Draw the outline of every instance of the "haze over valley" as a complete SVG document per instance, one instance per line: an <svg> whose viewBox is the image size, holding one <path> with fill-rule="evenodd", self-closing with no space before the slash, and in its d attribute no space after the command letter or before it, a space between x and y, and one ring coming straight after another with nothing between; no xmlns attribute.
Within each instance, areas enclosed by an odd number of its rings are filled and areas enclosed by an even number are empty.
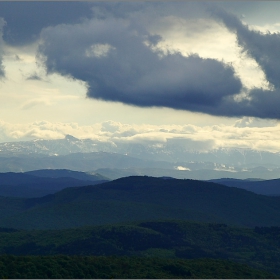
<svg viewBox="0 0 280 280"><path fill-rule="evenodd" d="M164 144L160 145L145 145L137 143L126 144L115 142L104 142L88 139L78 139L70 135L66 135L65 139L51 140L37 140L29 141L0 143L0 172L19 172L30 171L36 169L69 169L79 171L94 172L99 173L111 179L134 175L168 176L180 179L200 179L205 180L216 179L225 177L243 179L251 178L268 179L274 179L279 177L280 163L280 153L260 151L249 149L223 148L204 151L194 150L188 149L188 145L184 141L178 142L168 141Z"/></svg>

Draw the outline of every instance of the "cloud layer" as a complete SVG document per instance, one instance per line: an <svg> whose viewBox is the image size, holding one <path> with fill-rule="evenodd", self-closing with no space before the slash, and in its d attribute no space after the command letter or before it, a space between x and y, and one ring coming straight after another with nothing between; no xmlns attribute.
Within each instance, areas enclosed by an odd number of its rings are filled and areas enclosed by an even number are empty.
<svg viewBox="0 0 280 280"><path fill-rule="evenodd" d="M0 79L4 77L5 76L5 72L3 62L3 57L4 53L3 48L4 42L2 38L3 36L3 29L6 23L4 20L5 19L0 18Z"/></svg>
<svg viewBox="0 0 280 280"><path fill-rule="evenodd" d="M241 112L248 112L243 115L251 116L255 116L263 118L271 118L280 119L280 112L278 109L278 105L280 102L280 58L279 54L280 38L280 33L263 33L259 31L250 29L248 25L244 24L241 20L234 15L229 13L222 9L210 7L210 9L212 14L216 19L221 21L228 29L231 32L235 33L236 35L238 45L247 56L253 58L264 72L266 79L270 85L270 90L265 90L261 88L256 88L248 92L247 99L238 104L239 110Z"/></svg>
<svg viewBox="0 0 280 280"><path fill-rule="evenodd" d="M77 22L79 19L91 16L92 12L90 8L92 4L88 2L74 2L52 1L12 1L10 2L0 1L0 16L8 23L4 30L3 37L6 43L16 46L28 44L37 40L43 27L45 27L62 23L70 23Z"/></svg>
<svg viewBox="0 0 280 280"><path fill-rule="evenodd" d="M133 20L127 16L129 11L120 14L104 8L97 18L87 19L77 24L66 24L45 28L41 33L41 42L38 56L46 68L48 73L57 73L86 82L88 97L145 107L166 107L204 113L221 116L248 116L280 119L280 112L277 107L280 101L280 68L279 57L277 52L280 41L280 36L276 34L265 34L251 30L235 16L212 6L210 10L213 17L224 24L231 32L235 32L237 37L239 46L245 51L247 55L256 60L264 72L271 86L271 90L256 88L250 91L246 90L231 65L214 59L202 58L195 54L184 56L178 52L164 52L157 45L164 39L156 34L150 34L145 24L141 21L144 17L139 16Z"/></svg>
<svg viewBox="0 0 280 280"><path fill-rule="evenodd" d="M88 88L88 96L94 98L113 101L117 101L138 106L158 106L195 111L199 111L203 108L207 109L220 104L225 99L235 95L241 90L241 81L236 77L232 67L213 59L204 59L195 54L188 57L183 56L179 53L171 53L165 54L158 49L153 48L160 39L159 36L153 36L146 31L135 29L128 20L114 19L105 20L94 20L86 21L82 24L72 25L62 25L45 29L42 33L42 42L39 51L49 73L58 72L87 82Z"/></svg>
<svg viewBox="0 0 280 280"><path fill-rule="evenodd" d="M220 116L235 117L251 117L280 119L280 112L278 108L280 101L280 60L279 53L280 33L264 33L251 28L234 15L220 8L218 3L191 2L181 3L150 3L146 2L128 3L49 3L45 2L31 3L18 3L0 3L0 77L5 77L4 60L4 47L8 49L7 45L20 46L39 40L38 60L46 69L48 73L57 73L69 78L84 81L87 88L87 97L96 99L119 102L141 107L165 107ZM152 26L158 25L168 18L182 29L186 28L185 24L192 22L185 34L193 39L198 38L200 33L207 33L207 27L198 23L203 19L204 23L208 17L220 23L227 32L236 36L238 46L244 56L254 60L263 72L269 86L265 88L257 87L248 90L232 65L223 61L196 54L183 54L165 45L165 39L154 32ZM40 80L40 76L33 74L27 80ZM21 10L18 16L14 17L14 10ZM33 103L25 103L24 108L30 107ZM39 97L33 99L41 102Z"/></svg>
<svg viewBox="0 0 280 280"><path fill-rule="evenodd" d="M68 135L72 135L77 138L84 139L88 138L96 140L102 143L110 143L111 146L121 145L138 144L147 147L160 147L166 145L175 150L180 147L187 151L208 151L212 149L225 148L245 148L263 151L280 152L280 144L278 140L280 136L279 124L274 121L269 121L253 118L244 118L237 121L235 125L215 125L209 126L181 125L150 125L146 124L140 125L131 125L112 121L108 121L87 126L81 126L76 123L52 123L47 121L43 121L26 124L11 124L0 120L0 141L22 141L38 139L61 139Z"/></svg>

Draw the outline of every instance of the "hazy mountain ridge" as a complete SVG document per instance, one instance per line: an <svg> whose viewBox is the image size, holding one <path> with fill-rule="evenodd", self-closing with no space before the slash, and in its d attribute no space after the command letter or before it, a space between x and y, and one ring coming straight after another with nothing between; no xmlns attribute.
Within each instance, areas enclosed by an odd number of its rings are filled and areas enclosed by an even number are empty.
<svg viewBox="0 0 280 280"><path fill-rule="evenodd" d="M271 196L275 195L279 196L280 194L280 179L266 180L242 180L227 178L222 178L220 179L210 180L208 181L217 183L231 187L235 187L244 189L258 194L267 195L271 195Z"/></svg>
<svg viewBox="0 0 280 280"><path fill-rule="evenodd" d="M24 173L7 172L9 173L0 173L0 196L13 197L39 197L57 192L65 188L72 187L76 187L80 186L91 185L102 183L108 181L107 179L98 174L92 175L81 172L77 172L68 170L38 170Z"/></svg>
<svg viewBox="0 0 280 280"><path fill-rule="evenodd" d="M64 169L41 169L39 170L34 170L26 172L25 173L25 174L32 175L38 177L56 178L67 177L73 178L81 180L91 181L104 180L108 180L108 178L106 178L97 173L90 174L83 172L76 171Z"/></svg>
<svg viewBox="0 0 280 280"><path fill-rule="evenodd" d="M157 177L167 176L182 179L189 178L187 179L207 180L221 178L237 178L239 179L254 178L270 179L279 178L280 168L270 169L263 167L259 167L238 171L219 170L207 168L203 168L204 163L200 163L200 168L192 170L186 170L179 168L177 163L148 160L143 160L125 155L103 152L95 152L93 153L76 153L59 156L48 156L35 154L9 157L0 157L0 172L25 172L40 169L65 169L93 173L97 173L110 179L115 179L128 176L139 175L145 175Z"/></svg>
<svg viewBox="0 0 280 280"><path fill-rule="evenodd" d="M208 180L220 178L235 178L240 179L255 178L259 178L265 180L274 178L278 178L280 173L280 167L272 170L262 167L257 168L253 168L245 171L237 171L235 172L223 170L202 169L192 170L184 170L161 168L122 168L124 169L117 168L101 168L94 171L102 175L111 179L117 179L122 177L133 176L145 176L162 177L166 176L181 179Z"/></svg>
<svg viewBox="0 0 280 280"><path fill-rule="evenodd" d="M172 169L174 165L168 162L163 162L148 160L143 160L125 155L105 152L94 152L90 153L74 153L58 156L50 156L37 154L21 155L10 157L0 157L0 172L22 172L31 171L39 169L64 169L80 171L93 171L99 168L130 168L128 167L142 168L147 167L152 168L156 167L163 168L168 168Z"/></svg>
<svg viewBox="0 0 280 280"><path fill-rule="evenodd" d="M185 144L179 143L173 143L169 141L160 145L143 145L136 143L106 142L102 142L97 140L87 139L79 139L67 134L64 139L50 140L44 140L40 139L31 141L12 142L0 143L0 156L13 156L33 154L46 155L65 155L73 153L82 153L101 152L116 153L133 157L145 160L152 160L183 163L188 163L187 168L196 169L200 163L210 163L223 164L226 166L216 166L219 168L229 169L233 166L240 166L241 168L245 165L253 167L263 164L271 167L280 166L280 153L276 153L260 151L249 149L245 149L223 148L211 150L207 152L197 151L193 150Z"/></svg>
<svg viewBox="0 0 280 280"><path fill-rule="evenodd" d="M57 192L69 187L76 187L103 183L111 180L109 178L117 179L118 177L128 177L131 175L144 176L153 174L153 177L158 177L162 179L169 179L173 180L176 179L168 174L180 176L188 172L190 177L191 172L187 171L172 171L165 169L147 169L122 169L124 171L112 169L99 169L100 173L107 174L108 178L103 176L98 173L90 172L89 173L64 169L48 169L38 170L16 173L14 172L0 173L0 196L13 197L39 197ZM259 194L271 196L280 196L280 179L269 180L257 179L247 179L243 180L228 178L222 178L220 179L213 179L208 181L224 185L230 187L236 187ZM160 176L165 171L165 176Z"/></svg>
<svg viewBox="0 0 280 280"><path fill-rule="evenodd" d="M78 139L68 134L65 139L53 140L39 140L19 142L0 143L0 172L22 172L31 171L37 169L67 169L72 170L98 172L111 179L134 175L167 176L183 179L184 178L208 180L226 177L243 179L256 177L264 179L271 179L278 178L280 173L280 153L261 152L247 149L220 149L203 152L188 150L188 147L181 144L176 145L167 143L160 146L156 145L143 145L130 143L130 144L102 142L96 140L86 139Z"/></svg>

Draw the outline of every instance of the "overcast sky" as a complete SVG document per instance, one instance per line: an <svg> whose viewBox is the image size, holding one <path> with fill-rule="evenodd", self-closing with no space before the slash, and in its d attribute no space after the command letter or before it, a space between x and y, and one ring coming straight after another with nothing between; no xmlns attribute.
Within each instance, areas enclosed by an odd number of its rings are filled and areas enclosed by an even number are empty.
<svg viewBox="0 0 280 280"><path fill-rule="evenodd" d="M204 149L226 147L249 148L279 152L280 124L280 34L280 2L275 1L196 1L106 2L24 2L0 2L0 27L1 31L0 48L0 141L16 141L40 138L49 139L63 138L66 133L79 138L92 138L108 141L118 140L139 142L147 144L160 144L171 138L185 139L194 143L191 148Z"/></svg>

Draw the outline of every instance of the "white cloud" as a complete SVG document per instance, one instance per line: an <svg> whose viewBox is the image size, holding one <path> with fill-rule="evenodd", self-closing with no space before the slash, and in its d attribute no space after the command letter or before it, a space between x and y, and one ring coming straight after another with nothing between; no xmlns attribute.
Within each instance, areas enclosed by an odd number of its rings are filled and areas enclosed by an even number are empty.
<svg viewBox="0 0 280 280"><path fill-rule="evenodd" d="M236 127L266 127L275 126L277 125L277 121L275 120L263 119L251 117L244 117L241 119L236 121L235 124Z"/></svg>
<svg viewBox="0 0 280 280"><path fill-rule="evenodd" d="M41 99L34 99L24 102L20 107L21 109L26 110L31 108L35 106L41 105L46 106L50 106L51 104L51 102L49 100L40 98Z"/></svg>
<svg viewBox="0 0 280 280"><path fill-rule="evenodd" d="M175 167L177 168L175 169L179 170L183 171L182 170L186 171L190 171L192 170L186 167L180 166Z"/></svg>
<svg viewBox="0 0 280 280"><path fill-rule="evenodd" d="M232 64L237 74L247 88L260 87L267 88L267 82L263 72L254 60L244 55L236 43L236 39L235 35L231 33L223 26L211 19L207 18L201 18L191 19L173 16L166 16L154 22L150 29L151 33L158 34L164 39L156 46L165 51L178 51L187 56L191 53L197 53L200 57L207 58L212 58Z"/></svg>
<svg viewBox="0 0 280 280"><path fill-rule="evenodd" d="M163 125L159 126L146 124L138 125L125 124L118 122L111 121L98 123L91 125L80 125L77 123L53 123L46 121L40 121L27 124L11 124L0 120L0 139L2 142L7 141L18 141L36 139L62 139L68 134L81 139L89 138L98 140L102 142L110 142L114 144L121 144L138 143L145 146L156 147L154 146L170 145L176 147L180 147L186 150L191 150L206 151L218 148L247 148L262 151L280 152L280 145L279 141L280 135L280 125L276 124L273 126L254 126L238 127L234 125L219 125L205 126L183 125Z"/></svg>
<svg viewBox="0 0 280 280"><path fill-rule="evenodd" d="M124 143L134 142L149 145L161 145L173 139L181 143L188 143L188 146L199 149L225 147L255 148L259 150L280 151L279 136L279 125L274 121L262 120L255 118L244 118L239 120L214 117L202 114L195 114L185 111L158 108L144 109L118 103L103 102L99 100L90 100L85 98L86 90L85 83L69 79L56 74L47 76L44 70L36 64L36 50L38 42L22 47L12 47L0 41L0 57L4 46L4 54L3 61L7 78L4 83L0 83L0 106L2 122L0 122L0 141L19 140L28 140L37 138L52 139L63 138L67 133L79 138L91 138L103 141L118 141ZM245 86L249 88L259 87L266 88L267 84L263 73L254 60L241 53L236 43L236 37L223 26L208 18L203 16L198 7L193 17L194 6L199 5L191 2L186 4L190 9L180 10L180 5L167 4L164 10L161 6L161 14L156 7L148 13L142 12L131 14L131 24L142 24L152 34L159 34L163 40L156 47L172 53L178 51L187 57L190 53L197 53L203 58L212 58L231 63ZM91 41L83 51L89 60L92 56L102 58L110 55L114 50L110 44L100 43L95 43ZM279 30L279 23L261 25L250 26L263 32L268 31L273 32ZM25 80L31 73L37 73L42 80ZM44 118L46 122L33 122Z"/></svg>

